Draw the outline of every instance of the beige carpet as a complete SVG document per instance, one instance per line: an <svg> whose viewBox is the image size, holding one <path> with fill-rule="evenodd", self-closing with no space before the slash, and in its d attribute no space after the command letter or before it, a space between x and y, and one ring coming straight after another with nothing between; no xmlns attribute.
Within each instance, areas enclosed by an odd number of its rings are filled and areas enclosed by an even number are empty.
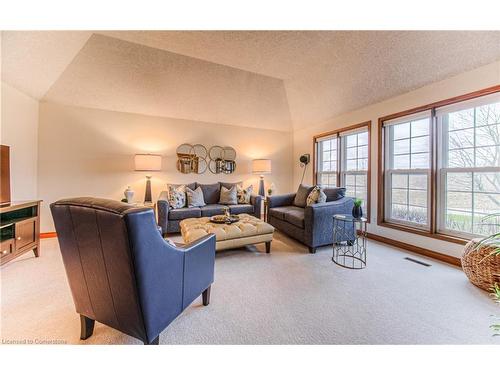
<svg viewBox="0 0 500 375"><path fill-rule="evenodd" d="M493 321L492 314L500 314L500 308L491 301L487 294L470 284L460 269L432 260L401 251L373 241L369 241L368 266L365 270L347 270L332 264L330 248L319 249L317 254L311 256L303 246L278 233L273 243L272 255L265 254L263 245L218 253L216 260L216 280L212 288L212 301L208 307L203 307L199 298L160 335L161 344L434 344L438 343L475 344L479 343L500 344L500 337L493 337L489 326ZM42 240L42 256L36 259L29 253L1 268L1 336L4 344L13 340L39 342L95 344L140 344L140 342L104 325L97 323L93 337L85 341L79 341L79 318L74 309L56 239ZM426 267L404 260L405 255L431 263L433 267Z"/></svg>

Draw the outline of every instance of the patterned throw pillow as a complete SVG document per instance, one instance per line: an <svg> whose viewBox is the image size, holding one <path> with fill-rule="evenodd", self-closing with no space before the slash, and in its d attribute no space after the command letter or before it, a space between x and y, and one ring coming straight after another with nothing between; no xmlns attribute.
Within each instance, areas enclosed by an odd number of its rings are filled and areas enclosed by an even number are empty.
<svg viewBox="0 0 500 375"><path fill-rule="evenodd" d="M184 185L178 185L180 186L172 185L168 185L168 199L170 207L174 209L178 208L182 208L186 206L186 186Z"/></svg>
<svg viewBox="0 0 500 375"><path fill-rule="evenodd" d="M186 187L187 206L190 207L202 207L206 205L204 199L203 195L203 191L200 186L197 189L193 190L188 187Z"/></svg>
<svg viewBox="0 0 500 375"><path fill-rule="evenodd" d="M318 186L314 186L312 190L307 197L306 204L308 206L309 206L316 203L322 203L326 202L327 197L322 188Z"/></svg>
<svg viewBox="0 0 500 375"><path fill-rule="evenodd" d="M237 203L240 204L249 204L250 202L250 198L253 192L253 185L248 186L245 190L242 185L237 185Z"/></svg>
<svg viewBox="0 0 500 375"><path fill-rule="evenodd" d="M221 186L219 204L232 205L238 204L237 195L237 189L236 184L229 189L223 186Z"/></svg>

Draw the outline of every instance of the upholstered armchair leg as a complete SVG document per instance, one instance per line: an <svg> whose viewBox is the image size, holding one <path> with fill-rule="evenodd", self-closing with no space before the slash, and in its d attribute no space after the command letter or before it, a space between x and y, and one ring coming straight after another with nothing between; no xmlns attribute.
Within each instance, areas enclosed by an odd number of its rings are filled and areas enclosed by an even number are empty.
<svg viewBox="0 0 500 375"><path fill-rule="evenodd" d="M270 241L265 243L266 253L270 253L271 251L271 243Z"/></svg>
<svg viewBox="0 0 500 375"><path fill-rule="evenodd" d="M150 342L144 341L144 345L159 345L159 336L158 336Z"/></svg>
<svg viewBox="0 0 500 375"><path fill-rule="evenodd" d="M202 295L203 305L206 306L209 304L210 300L210 296L211 286L210 286L204 291L203 291Z"/></svg>
<svg viewBox="0 0 500 375"><path fill-rule="evenodd" d="M309 248L309 252L312 254L315 254L316 252L316 248L314 247L307 247Z"/></svg>
<svg viewBox="0 0 500 375"><path fill-rule="evenodd" d="M81 327L81 337L80 335L81 340L85 340L91 336L92 336L94 328L95 322L94 320L82 315L80 315Z"/></svg>

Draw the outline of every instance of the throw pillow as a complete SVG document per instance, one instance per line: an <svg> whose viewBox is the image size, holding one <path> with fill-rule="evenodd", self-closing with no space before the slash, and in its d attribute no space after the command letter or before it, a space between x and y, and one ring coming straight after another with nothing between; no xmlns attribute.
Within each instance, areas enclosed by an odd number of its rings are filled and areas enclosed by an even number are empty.
<svg viewBox="0 0 500 375"><path fill-rule="evenodd" d="M205 203L203 195L203 190L199 187L194 190L190 189L191 188L186 187L186 191L187 203L188 207L201 207L205 206Z"/></svg>
<svg viewBox="0 0 500 375"><path fill-rule="evenodd" d="M307 198L309 194L313 189L313 187L308 186L301 184L300 184L294 199L294 203L293 203L295 206L304 208L307 204Z"/></svg>
<svg viewBox="0 0 500 375"><path fill-rule="evenodd" d="M238 187L234 186L229 189L223 186L221 186L220 197L219 204L232 205L238 204L237 195L237 188Z"/></svg>
<svg viewBox="0 0 500 375"><path fill-rule="evenodd" d="M245 190L242 185L237 185L237 200L238 204L250 204L250 198L253 192L253 185L248 186Z"/></svg>
<svg viewBox="0 0 500 375"><path fill-rule="evenodd" d="M216 183L214 184L197 184L197 186L201 188L203 192L204 202L207 204L217 204L219 200L220 196L220 183Z"/></svg>
<svg viewBox="0 0 500 375"><path fill-rule="evenodd" d="M170 207L174 209L186 207L186 186L184 185L176 186L172 185L168 185L168 199Z"/></svg>
<svg viewBox="0 0 500 375"><path fill-rule="evenodd" d="M346 189L344 188L336 187L334 188L325 188L324 191L327 197L327 201L329 202L331 201L335 201L344 197Z"/></svg>
<svg viewBox="0 0 500 375"><path fill-rule="evenodd" d="M322 203L326 202L327 197L322 188L318 186L315 186L309 194L306 202L307 206L309 206L316 203Z"/></svg>

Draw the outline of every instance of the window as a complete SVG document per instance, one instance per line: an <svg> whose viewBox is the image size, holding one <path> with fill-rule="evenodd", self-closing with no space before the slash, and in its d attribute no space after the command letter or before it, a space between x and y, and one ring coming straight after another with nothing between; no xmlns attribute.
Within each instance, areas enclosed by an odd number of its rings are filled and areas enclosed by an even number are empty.
<svg viewBox="0 0 500 375"><path fill-rule="evenodd" d="M359 198L363 200L363 211L365 216L369 217L369 187L370 183L369 178L369 135L371 122L367 122L355 126L343 129L320 136L315 137L316 162L314 166L315 170L315 183L324 187L334 187L341 186L346 187L346 196Z"/></svg>
<svg viewBox="0 0 500 375"><path fill-rule="evenodd" d="M473 101L469 101L437 110L438 132L440 143L438 158L439 203L438 208L438 230L444 233L463 235L475 234L480 235L486 235L492 233L495 228L492 220L484 219L488 215L500 212L500 96L490 96Z"/></svg>
<svg viewBox="0 0 500 375"><path fill-rule="evenodd" d="M430 111L416 114L410 117L398 119L384 123L384 130L387 134L385 147L386 157L385 173L386 196L385 220L402 223L402 224L426 228L430 225L429 211L430 157L430 138L431 122Z"/></svg>
<svg viewBox="0 0 500 375"><path fill-rule="evenodd" d="M338 178L337 174L338 168L338 149L337 145L338 141L338 136L335 136L317 140L317 152L318 158L317 179L317 183L322 186L329 187L333 187L338 186Z"/></svg>
<svg viewBox="0 0 500 375"><path fill-rule="evenodd" d="M368 159L369 142L368 131L366 128L362 128L349 133L340 133L340 140L342 149L341 158L340 185L346 187L346 196L354 197L362 199L363 203L362 207L365 215L367 211L368 185L368 168L369 164Z"/></svg>
<svg viewBox="0 0 500 375"><path fill-rule="evenodd" d="M500 223L497 216L488 216L500 212L500 85L489 89L410 110L401 115L393 115L379 119L380 140L383 157L379 164L381 181L379 195L380 205L378 218L379 224L413 231L442 239L467 238L495 233Z"/></svg>

